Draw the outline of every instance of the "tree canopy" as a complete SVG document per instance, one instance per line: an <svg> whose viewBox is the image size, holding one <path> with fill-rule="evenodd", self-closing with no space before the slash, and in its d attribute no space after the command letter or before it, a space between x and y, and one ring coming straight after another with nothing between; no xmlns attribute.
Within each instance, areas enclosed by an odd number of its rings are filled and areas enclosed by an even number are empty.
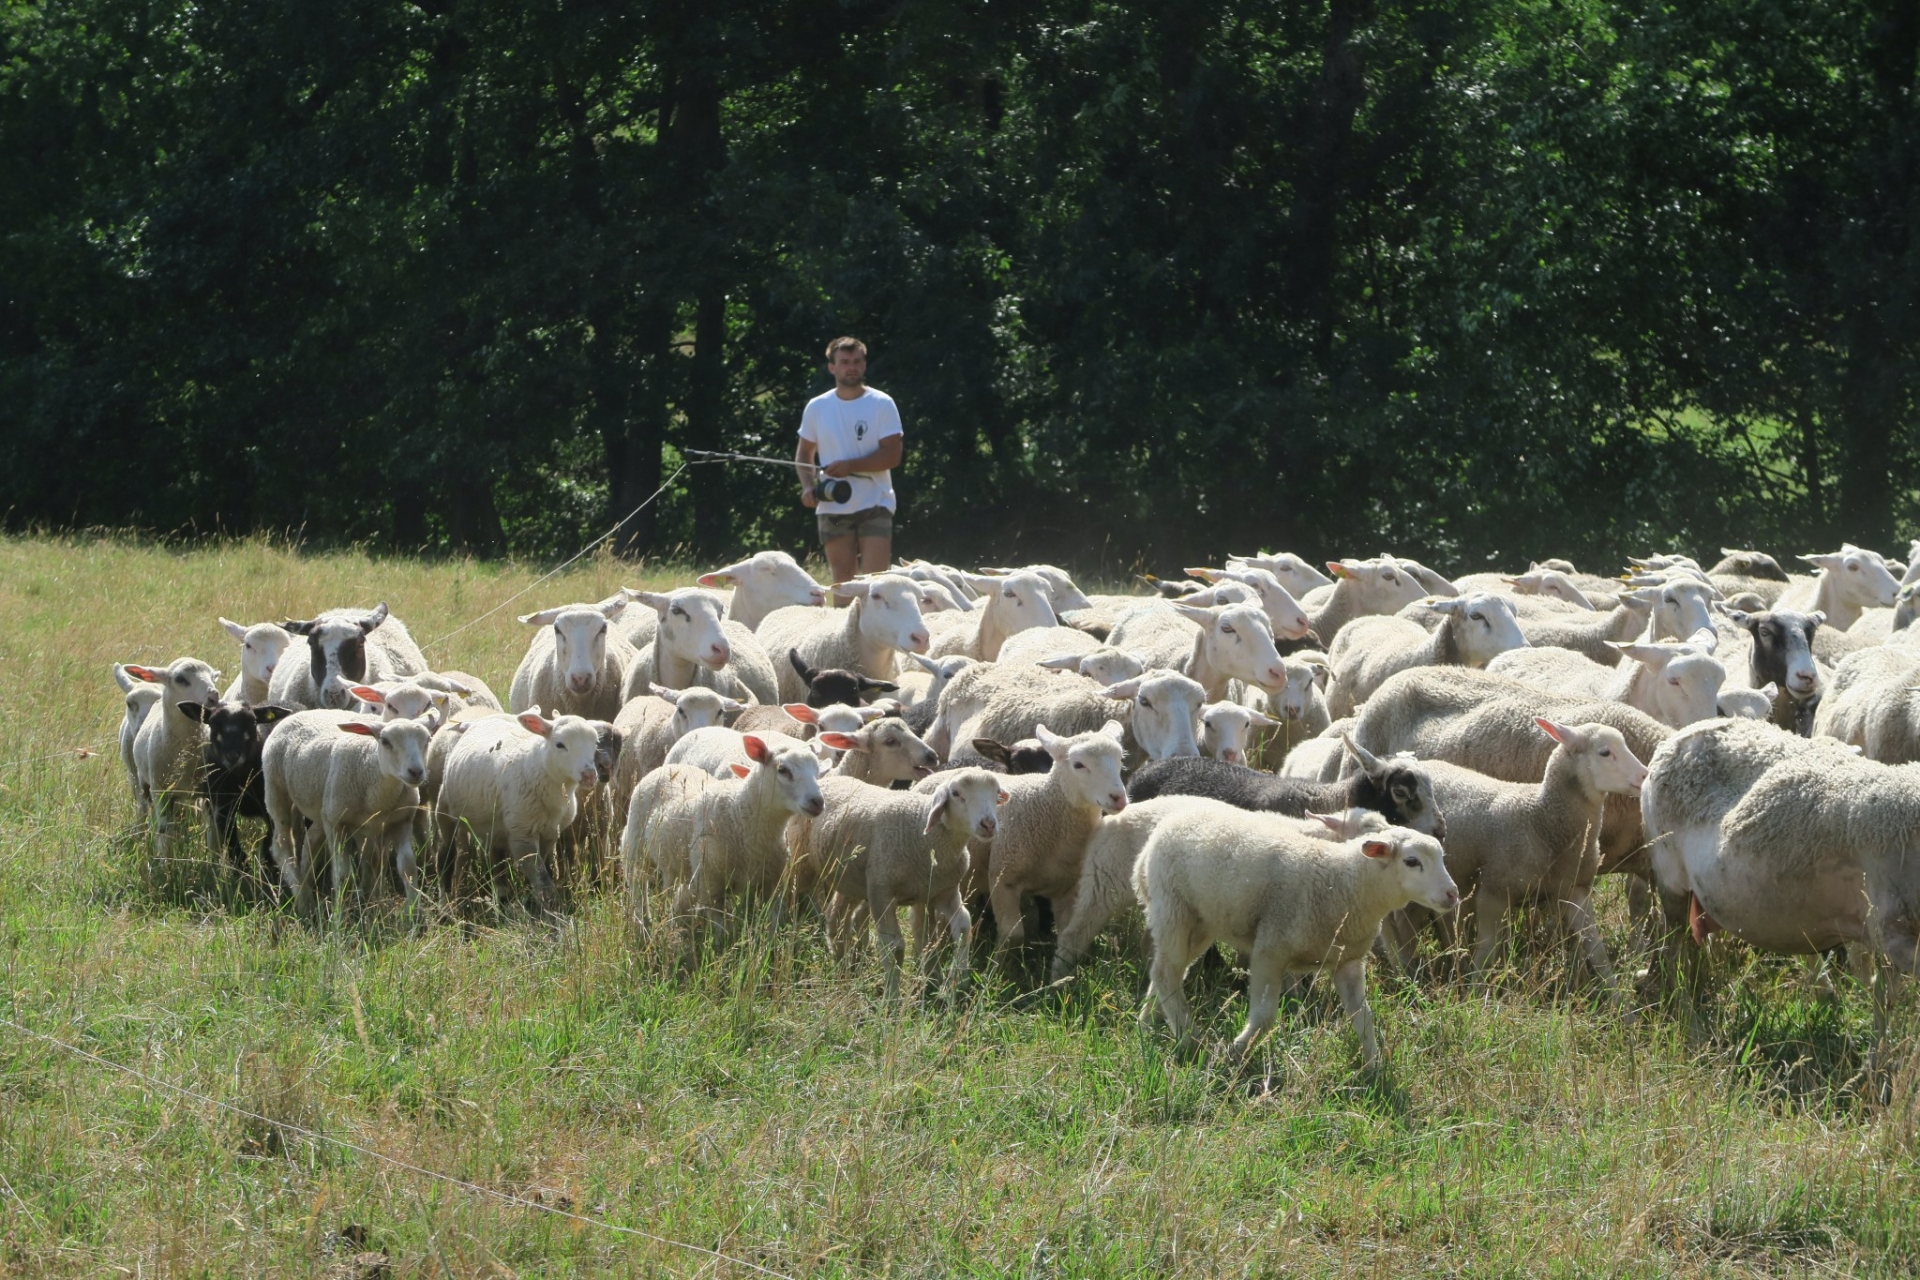
<svg viewBox="0 0 1920 1280"><path fill-rule="evenodd" d="M538 5L482 0L67 0L7 6L0 97L0 501L8 524L244 532L269 528L396 547L543 554L573 548L659 487L689 447L787 455L805 398L827 387L821 352L841 332L869 342L872 381L899 400L908 437L898 547L917 554L1159 566L1261 545L1350 554L1389 545L1455 565L1741 543L1811 551L1844 537L1885 546L1913 524L1920 140L1915 113L1920 3L1885 0L1341 0L1124 4L1103 0L550 0ZM742 465L694 467L621 535L631 552L810 542L789 475Z"/></svg>

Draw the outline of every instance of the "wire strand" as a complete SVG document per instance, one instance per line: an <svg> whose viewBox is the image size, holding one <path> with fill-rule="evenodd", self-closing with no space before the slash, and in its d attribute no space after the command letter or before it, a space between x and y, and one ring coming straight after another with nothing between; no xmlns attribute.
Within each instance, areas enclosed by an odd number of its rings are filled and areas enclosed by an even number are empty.
<svg viewBox="0 0 1920 1280"><path fill-rule="evenodd" d="M0 1023L26 1036L58 1048L94 1064L114 1070L150 1086L287 1131L344 1148L425 1177L515 1205L698 1254L781 1280L793 1280L788 1275L739 1257L702 1246L602 1220L498 1190L402 1160L369 1147L272 1118L142 1072L26 1026L10 1018L0 1017Z"/></svg>

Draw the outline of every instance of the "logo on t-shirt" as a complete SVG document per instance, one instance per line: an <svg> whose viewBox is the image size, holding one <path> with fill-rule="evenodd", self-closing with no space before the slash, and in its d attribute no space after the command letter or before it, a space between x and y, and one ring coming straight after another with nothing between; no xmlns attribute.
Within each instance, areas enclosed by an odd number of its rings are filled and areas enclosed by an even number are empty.
<svg viewBox="0 0 1920 1280"><path fill-rule="evenodd" d="M864 441L864 437L868 429L868 425L866 421L862 420L856 423L855 429L857 441Z"/></svg>

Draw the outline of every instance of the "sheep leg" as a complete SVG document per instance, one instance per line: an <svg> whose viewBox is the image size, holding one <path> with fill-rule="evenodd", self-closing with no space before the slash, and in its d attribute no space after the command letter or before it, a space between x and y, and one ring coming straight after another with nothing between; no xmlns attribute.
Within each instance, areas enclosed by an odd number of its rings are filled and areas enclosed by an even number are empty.
<svg viewBox="0 0 1920 1280"><path fill-rule="evenodd" d="M957 992L966 979L970 960L969 938L973 922L957 886L930 905L932 910L945 916L954 951L949 967L945 986L949 995Z"/></svg>
<svg viewBox="0 0 1920 1280"><path fill-rule="evenodd" d="M1127 891L1124 897L1130 898L1130 887L1114 877L1100 875L1090 867L1091 874L1084 875L1075 896L1074 909L1057 931L1055 955L1050 970L1050 979L1056 982L1075 970L1090 948L1093 940L1104 929L1123 902L1123 890Z"/></svg>
<svg viewBox="0 0 1920 1280"><path fill-rule="evenodd" d="M1616 987L1614 971L1592 907L1590 889L1576 887L1561 904L1563 921L1579 940L1587 964L1611 1004L1617 1006L1622 998Z"/></svg>
<svg viewBox="0 0 1920 1280"><path fill-rule="evenodd" d="M1254 1041L1266 1033L1274 1024L1287 975L1276 956L1257 945L1248 958L1249 970L1249 1012L1247 1024L1229 1047L1227 1053L1230 1062L1240 1060Z"/></svg>
<svg viewBox="0 0 1920 1280"><path fill-rule="evenodd" d="M520 837L509 839L509 852L516 865L532 886L538 916L544 918L550 914L554 895L554 885L549 869L549 858L552 853L552 843L540 839Z"/></svg>
<svg viewBox="0 0 1920 1280"><path fill-rule="evenodd" d="M1335 985L1343 1006L1360 1040L1365 1068L1370 1070L1376 1069L1380 1062L1380 1051L1373 1018L1367 999L1365 975L1365 955L1336 967L1334 974Z"/></svg>
<svg viewBox="0 0 1920 1280"><path fill-rule="evenodd" d="M409 907L417 907L422 897L418 882L419 872L416 858L413 825L410 819L397 824L393 830L395 842L394 865L401 879Z"/></svg>
<svg viewBox="0 0 1920 1280"><path fill-rule="evenodd" d="M1511 905L1503 901L1489 900L1476 906L1473 915L1475 941L1469 962L1469 981L1475 992L1484 992L1486 985L1484 971L1493 952L1505 942Z"/></svg>
<svg viewBox="0 0 1920 1280"><path fill-rule="evenodd" d="M996 879L989 894L989 901L998 934L993 954L997 959L1010 948L1024 942L1024 923L1021 907L1019 890L1007 884L1004 879Z"/></svg>
<svg viewBox="0 0 1920 1280"><path fill-rule="evenodd" d="M1149 922L1155 945L1150 970L1149 999L1141 1017L1143 1024L1150 1024L1155 1010L1165 1018L1177 1044L1184 1044L1191 1032L1192 1014L1183 989L1185 973L1211 942L1200 929L1198 917L1187 911L1181 911L1170 905Z"/></svg>
<svg viewBox="0 0 1920 1280"><path fill-rule="evenodd" d="M323 838L324 847L330 850L331 861L333 917L337 924L342 917L349 884L352 879L354 859L356 852L351 837L335 828L332 824L316 824L316 829L325 828Z"/></svg>
<svg viewBox="0 0 1920 1280"><path fill-rule="evenodd" d="M905 942L901 933L897 903L889 899L872 903L874 921L885 968L885 999L890 1004L897 1002L899 996L900 972L905 949Z"/></svg>
<svg viewBox="0 0 1920 1280"><path fill-rule="evenodd" d="M909 906L909 929L912 946L912 953L916 959L916 963L925 952L930 940L929 936L927 907L925 903L915 902Z"/></svg>

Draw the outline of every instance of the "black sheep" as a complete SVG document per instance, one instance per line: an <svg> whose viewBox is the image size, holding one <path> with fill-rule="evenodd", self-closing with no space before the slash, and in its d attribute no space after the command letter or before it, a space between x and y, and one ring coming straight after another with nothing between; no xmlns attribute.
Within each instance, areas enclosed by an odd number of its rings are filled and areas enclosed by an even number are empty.
<svg viewBox="0 0 1920 1280"><path fill-rule="evenodd" d="M269 704L253 706L243 701L224 701L213 705L181 704L181 711L205 725L208 731L200 787L209 800L214 842L224 844L235 869L243 869L245 858L236 824L239 817L259 818L268 822L267 837L261 848L262 868L270 884L277 880L269 863L273 831L265 804L261 759L263 742L273 723L294 713L292 708Z"/></svg>
<svg viewBox="0 0 1920 1280"><path fill-rule="evenodd" d="M1804 737L1811 737L1813 715L1819 704L1821 692L1812 647L1813 637L1825 620L1824 615L1777 608L1771 611L1749 613L1737 610L1722 610L1733 624L1749 632L1753 638L1749 674L1751 687L1760 688L1771 681L1778 691L1773 722Z"/></svg>
<svg viewBox="0 0 1920 1280"><path fill-rule="evenodd" d="M1361 765L1361 771L1339 782L1323 783L1272 775L1214 759L1187 757L1148 763L1135 772L1129 786L1129 799L1136 802L1162 795L1197 795L1216 799L1240 808L1303 817L1310 812L1330 813L1356 807L1377 810L1391 823L1445 839L1445 823L1434 798L1429 773L1410 757L1402 755L1380 760L1348 740L1347 746Z"/></svg>
<svg viewBox="0 0 1920 1280"><path fill-rule="evenodd" d="M897 691L897 684L867 677L858 673L841 669L822 669L809 667L796 650L790 648L788 656L791 664L809 690L805 702L807 706L818 708L839 704L858 706L876 696Z"/></svg>

